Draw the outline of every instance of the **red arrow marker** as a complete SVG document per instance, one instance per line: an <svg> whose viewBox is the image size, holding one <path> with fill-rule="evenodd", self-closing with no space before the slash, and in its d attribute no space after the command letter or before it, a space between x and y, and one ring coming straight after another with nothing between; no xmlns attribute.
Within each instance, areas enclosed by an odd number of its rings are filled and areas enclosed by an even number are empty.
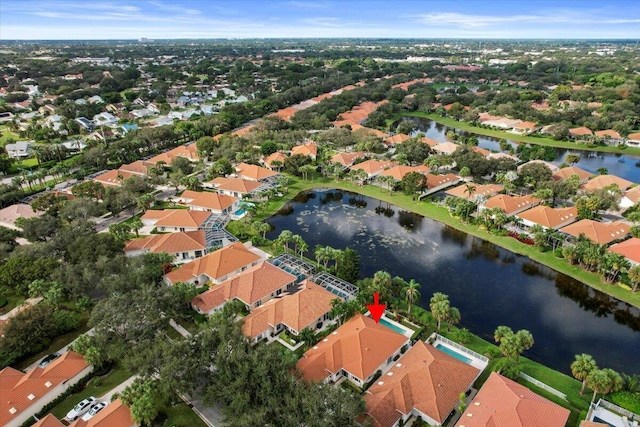
<svg viewBox="0 0 640 427"><path fill-rule="evenodd" d="M375 291L374 296L374 304L368 304L367 307L371 314L372 319L377 323L378 323L386 308L386 304L379 304L379 293Z"/></svg>

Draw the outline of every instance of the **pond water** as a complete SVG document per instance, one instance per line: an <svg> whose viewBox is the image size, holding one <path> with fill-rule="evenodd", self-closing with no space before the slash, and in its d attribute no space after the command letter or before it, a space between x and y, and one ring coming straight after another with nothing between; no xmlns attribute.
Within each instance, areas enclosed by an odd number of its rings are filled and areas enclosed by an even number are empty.
<svg viewBox="0 0 640 427"><path fill-rule="evenodd" d="M311 249L319 244L341 249L353 247L361 255L361 277L370 277L380 269L407 280L414 279L422 285L420 305L428 309L429 300L435 291L449 295L452 305L459 308L462 315L461 325L491 342L497 325L509 325L513 330L528 329L534 335L535 345L524 355L570 375L569 366L576 354L585 352L594 356L599 365L630 373L640 373L640 310L616 300L564 275L516 254L432 220L403 210L375 199L340 191L317 190L302 193L268 221L275 228L266 236L274 240L285 228L302 236Z"/></svg>
<svg viewBox="0 0 640 427"><path fill-rule="evenodd" d="M569 154L576 154L580 155L581 159L575 166L588 171L597 174L597 169L605 167L609 173L633 182L640 183L640 157L625 155L627 154L593 152L581 150L571 150L556 148L557 157L552 163L559 165L564 162L565 157ZM425 136L436 141L443 142L447 141L445 133L449 130L453 130L459 133L466 133L462 131L443 125L427 118L419 117L404 117L403 120L410 120L416 123L418 130L426 135ZM478 135L478 146L492 151L501 151L499 145L499 139L486 136ZM518 142L512 141L508 141L512 146L516 146Z"/></svg>

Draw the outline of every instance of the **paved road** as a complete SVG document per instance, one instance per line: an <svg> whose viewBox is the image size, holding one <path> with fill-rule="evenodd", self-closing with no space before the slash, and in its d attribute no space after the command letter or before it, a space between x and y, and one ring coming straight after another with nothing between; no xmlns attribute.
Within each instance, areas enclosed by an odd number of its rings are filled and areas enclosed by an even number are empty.
<svg viewBox="0 0 640 427"><path fill-rule="evenodd" d="M39 364L42 359L40 359L35 362L27 367L27 368L23 369L23 371L28 372L35 368ZM75 340L55 352L61 355L66 352L71 345L75 342ZM94 328L89 329L85 334L89 335L93 335Z"/></svg>

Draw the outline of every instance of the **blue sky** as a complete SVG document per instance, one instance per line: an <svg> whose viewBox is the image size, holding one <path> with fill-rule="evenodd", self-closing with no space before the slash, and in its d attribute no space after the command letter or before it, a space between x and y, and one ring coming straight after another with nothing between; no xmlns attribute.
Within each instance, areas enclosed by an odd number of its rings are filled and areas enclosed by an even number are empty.
<svg viewBox="0 0 640 427"><path fill-rule="evenodd" d="M635 0L571 1L443 0L387 0L383 1L349 0L332 1L328 0L136 0L0 0L0 39L136 39L142 37L157 39L188 38L357 37L392 38L640 38L640 2Z"/></svg>

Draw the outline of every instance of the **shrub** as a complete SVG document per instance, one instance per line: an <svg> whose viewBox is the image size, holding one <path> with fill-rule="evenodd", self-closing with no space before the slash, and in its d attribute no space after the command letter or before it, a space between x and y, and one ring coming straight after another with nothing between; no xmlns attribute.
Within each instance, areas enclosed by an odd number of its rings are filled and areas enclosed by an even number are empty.
<svg viewBox="0 0 640 427"><path fill-rule="evenodd" d="M5 298L1 296L0 297L0 310L8 304L8 300Z"/></svg>
<svg viewBox="0 0 640 427"><path fill-rule="evenodd" d="M606 399L613 403L636 414L640 414L640 393L634 393L627 391L621 391L610 394Z"/></svg>

